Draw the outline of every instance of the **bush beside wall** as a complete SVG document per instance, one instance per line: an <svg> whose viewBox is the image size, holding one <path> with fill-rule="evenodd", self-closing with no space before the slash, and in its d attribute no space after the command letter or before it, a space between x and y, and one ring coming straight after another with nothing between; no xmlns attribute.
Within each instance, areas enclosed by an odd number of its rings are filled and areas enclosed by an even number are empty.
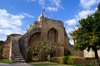
<svg viewBox="0 0 100 66"><path fill-rule="evenodd" d="M95 58L87 58L83 57L71 56L64 56L60 57L54 57L53 56L52 61L65 64L67 64L71 65L69 64L74 65L72 64L78 65L82 64L85 65L89 65L90 64L95 65Z"/></svg>
<svg viewBox="0 0 100 66"><path fill-rule="evenodd" d="M82 64L86 66L87 65L91 65L89 64L94 65L95 65L95 58L88 58L80 57L78 58L72 58L75 64L77 65Z"/></svg>

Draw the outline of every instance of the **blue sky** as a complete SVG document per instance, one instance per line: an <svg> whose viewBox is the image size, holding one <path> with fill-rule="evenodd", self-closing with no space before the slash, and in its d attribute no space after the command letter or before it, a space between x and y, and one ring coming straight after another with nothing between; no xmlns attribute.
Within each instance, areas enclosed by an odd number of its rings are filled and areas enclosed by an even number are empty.
<svg viewBox="0 0 100 66"><path fill-rule="evenodd" d="M78 24L78 20L80 20L82 18L86 18L87 15L90 14L94 13L97 9L98 3L99 5L100 0L0 0L0 40L4 40L5 41L7 37L7 35L14 33L23 34L27 32L25 31L29 28L28 26L29 24L33 24L34 21L38 21L37 20L39 16L43 11L44 7L45 8L44 17L51 18L51 8L52 10L53 15L52 19L59 20L63 22L67 32L68 33L73 30L74 30L74 26L77 29L75 26L76 25ZM73 41L69 41L71 42L72 45L73 43Z"/></svg>

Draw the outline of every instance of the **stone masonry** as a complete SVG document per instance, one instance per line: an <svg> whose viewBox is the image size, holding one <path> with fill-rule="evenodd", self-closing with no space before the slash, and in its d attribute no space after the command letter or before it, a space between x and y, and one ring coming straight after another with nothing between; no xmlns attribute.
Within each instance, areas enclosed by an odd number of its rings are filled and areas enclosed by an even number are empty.
<svg viewBox="0 0 100 66"><path fill-rule="evenodd" d="M20 51L19 46L19 42L18 41L21 36L20 34L12 34L7 37L9 38L5 43L5 45L3 51L3 58L9 58L9 61L10 59L12 63L25 63L25 61Z"/></svg>
<svg viewBox="0 0 100 66"><path fill-rule="evenodd" d="M18 62L20 61L22 63L26 61L32 60L32 53L29 52L28 49L29 46L34 45L34 42L38 40L39 41L46 41L48 40L52 42L56 43L58 48L57 47L53 53L53 57L57 57L64 56L64 52L65 50L63 49L68 49L71 53L71 55L82 56L83 56L83 52L78 50L76 52L72 47L72 45L70 45L68 37L66 32L62 21L50 19L44 17L43 13L38 17L38 21L35 21L33 25L33 27L30 31L30 32L25 33L24 35L14 34L9 35L5 43L5 45L3 51L3 56L4 58L8 58L13 62ZM38 59L41 60L45 60L45 55L41 54L38 54ZM59 51L56 51L57 50Z"/></svg>

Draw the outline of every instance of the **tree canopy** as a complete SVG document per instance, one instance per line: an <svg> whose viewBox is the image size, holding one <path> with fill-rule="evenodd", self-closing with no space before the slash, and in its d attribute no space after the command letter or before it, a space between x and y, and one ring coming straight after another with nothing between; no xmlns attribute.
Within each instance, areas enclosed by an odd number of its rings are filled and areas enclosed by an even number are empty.
<svg viewBox="0 0 100 66"><path fill-rule="evenodd" d="M54 52L52 51L56 48L57 44L55 43L53 43L49 41L41 41L43 42L39 41L35 41L35 43L34 44L29 46L29 51L32 52L38 51L35 53L45 53L46 59L48 55L49 54Z"/></svg>
<svg viewBox="0 0 100 66"><path fill-rule="evenodd" d="M76 33L76 39L77 39L75 44L74 47L75 49L79 48L79 49L83 50L87 47L88 47L88 51L89 51L91 47L94 51L96 49L94 48L99 49L100 49L99 45L100 47L100 41L99 43L100 39L100 12L95 12L94 14L90 15L88 15L88 17L86 19L84 18L79 21L79 25L80 24L78 29L78 33Z"/></svg>
<svg viewBox="0 0 100 66"><path fill-rule="evenodd" d="M75 36L76 40L76 41L73 47L75 47L73 48L77 50L78 49L83 50L87 48L88 48L88 52L89 51L91 47L92 49L95 53L95 57L97 62L96 65L97 66L98 66L99 61L98 58L98 54L97 50L99 50L100 48L100 4L99 2L98 9L94 14L90 15L87 16L87 17L80 20L79 21L79 25L76 26L79 28L75 31L70 33L73 33L71 34L76 33L74 34L76 37Z"/></svg>
<svg viewBox="0 0 100 66"><path fill-rule="evenodd" d="M100 2L98 6L98 11L100 11Z"/></svg>

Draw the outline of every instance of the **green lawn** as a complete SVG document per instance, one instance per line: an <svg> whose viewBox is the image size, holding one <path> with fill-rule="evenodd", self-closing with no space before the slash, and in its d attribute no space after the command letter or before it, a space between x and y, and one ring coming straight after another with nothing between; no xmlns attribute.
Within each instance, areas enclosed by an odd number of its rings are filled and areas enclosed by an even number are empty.
<svg viewBox="0 0 100 66"><path fill-rule="evenodd" d="M11 62L7 59L0 59L0 63L6 63L11 64Z"/></svg>
<svg viewBox="0 0 100 66"><path fill-rule="evenodd" d="M28 62L28 64L29 64L37 66L74 66L76 65L71 65L63 64L52 62Z"/></svg>

